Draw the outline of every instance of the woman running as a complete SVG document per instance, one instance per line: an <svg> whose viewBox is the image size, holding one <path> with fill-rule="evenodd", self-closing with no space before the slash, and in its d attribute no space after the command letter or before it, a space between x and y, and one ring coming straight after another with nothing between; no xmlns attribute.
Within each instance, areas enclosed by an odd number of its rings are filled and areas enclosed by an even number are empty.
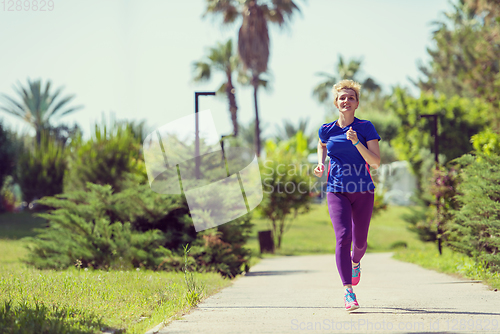
<svg viewBox="0 0 500 334"><path fill-rule="evenodd" d="M366 251L368 231L374 203L374 184L370 174L370 168L378 168L380 163L379 136L371 122L353 117L359 104L360 84L351 80L343 80L333 86L334 104L339 109L339 117L336 121L322 125L319 130L318 155L318 166L313 170L316 176L321 177L325 169L324 163L327 153L330 159L327 188L327 203L336 238L336 263L342 283L346 290L344 298L346 311L350 311L360 308L352 288L360 282L360 261Z"/></svg>

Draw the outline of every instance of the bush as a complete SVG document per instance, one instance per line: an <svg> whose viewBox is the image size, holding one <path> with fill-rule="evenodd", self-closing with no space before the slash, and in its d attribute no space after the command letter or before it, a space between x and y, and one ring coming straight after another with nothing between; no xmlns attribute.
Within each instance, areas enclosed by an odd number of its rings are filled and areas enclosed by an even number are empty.
<svg viewBox="0 0 500 334"><path fill-rule="evenodd" d="M5 128L3 124L0 121L0 155L2 162L0 165L0 189L4 184L5 180L7 176L12 175L15 169L16 161L17 159L18 143L14 133ZM2 212L2 202L0 197L0 212Z"/></svg>
<svg viewBox="0 0 500 334"><path fill-rule="evenodd" d="M458 187L456 198L460 209L453 211L453 221L448 234L448 244L454 249L474 258L477 263L485 262L493 271L500 271L500 168L500 155L496 154L487 155L478 153L477 157L470 155L465 155L455 161L463 167L461 174L462 181Z"/></svg>
<svg viewBox="0 0 500 334"><path fill-rule="evenodd" d="M113 125L109 127L105 125L101 126L96 124L94 135L90 140L83 142L81 137L77 138L71 145L71 154L69 155L68 170L64 177L64 192L76 190L83 190L87 182L103 185L109 184L114 191L118 192L128 187L138 183L145 184L147 179L144 163L140 155L140 144L136 139L130 126L126 124Z"/></svg>
<svg viewBox="0 0 500 334"><path fill-rule="evenodd" d="M471 137L471 142L476 152L480 152L489 155L494 153L496 154L500 154L500 134L494 132L489 128L488 128Z"/></svg>
<svg viewBox="0 0 500 334"><path fill-rule="evenodd" d="M242 247L248 238L251 230L250 216L246 215L226 224L216 227L217 237L207 241L205 236L215 232L212 230L196 234L185 198L178 195L160 195L151 191L148 185L137 185L114 194L110 185L103 186L87 183L88 191L76 191L54 197L47 197L40 200L42 204L51 206L57 209L49 213L38 215L49 221L49 228L40 230L37 237L30 239L35 246L30 247L30 254L27 262L39 268L64 269L74 264L77 259L81 262L81 266L107 269L120 268L143 267L151 269L182 270L183 245L190 243L194 246L190 254L198 271L214 270L225 276L234 276L241 273L249 261L250 251Z"/></svg>
<svg viewBox="0 0 500 334"><path fill-rule="evenodd" d="M63 177L67 166L66 159L66 151L61 144L57 143L49 136L42 134L40 144L34 143L34 147L32 150L28 148L23 149L18 161L16 177L17 181L20 186L24 201L31 202L45 196L52 196L63 192Z"/></svg>
<svg viewBox="0 0 500 334"><path fill-rule="evenodd" d="M112 205L112 191L109 185L101 186L88 183L89 192L79 191L68 194L51 197L46 197L40 200L42 204L57 208L49 213L43 213L35 215L49 220L49 226L45 229L37 229L38 235L27 240L33 242L28 247L30 253L26 262L40 269L65 269L77 263L83 267L92 267L98 269L115 269L137 267L155 268L161 261L160 257L166 255L170 252L161 246L165 237L157 230L151 230L144 233L133 231L131 222L114 221L113 215L107 215L107 211Z"/></svg>

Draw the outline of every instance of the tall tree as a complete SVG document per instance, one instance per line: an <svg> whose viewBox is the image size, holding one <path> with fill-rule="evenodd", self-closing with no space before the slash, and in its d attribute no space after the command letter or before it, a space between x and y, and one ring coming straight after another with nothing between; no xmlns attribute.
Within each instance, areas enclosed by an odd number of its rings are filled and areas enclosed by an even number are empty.
<svg viewBox="0 0 500 334"><path fill-rule="evenodd" d="M434 23L438 26L433 34L434 46L427 49L431 59L428 64L420 64L419 68L423 76L415 83L421 90L460 96L481 98L491 104L494 108L491 117L492 125L500 130L500 23L498 19L500 15L500 2L489 0L457 0L452 11L445 13L445 19Z"/></svg>
<svg viewBox="0 0 500 334"><path fill-rule="evenodd" d="M20 98L20 102L12 98L5 94L0 94L6 102L5 106L0 106L0 109L5 111L10 114L22 119L32 126L36 132L36 141L40 146L42 131L52 128L50 121L54 118L63 116L83 108L82 106L68 108L67 105L75 96L71 95L60 99L56 102L63 88L58 88L54 94L50 93L51 83L49 79L46 84L43 90L41 80L31 81L28 78L28 87L23 87L19 82L19 87L14 86L14 89Z"/></svg>
<svg viewBox="0 0 500 334"><path fill-rule="evenodd" d="M221 85L217 93L225 93L229 102L229 109L233 126L233 132L234 136L238 136L237 110L238 110L232 76L233 72L239 69L240 65L240 61L238 55L233 53L233 49L232 40L230 39L225 43L218 42L216 47L210 48L208 54L200 61L194 62L194 72L195 72L193 80L197 82L210 80L212 75L213 70L222 72L225 76L225 80Z"/></svg>
<svg viewBox="0 0 500 334"><path fill-rule="evenodd" d="M251 71L252 75L251 83L254 89L255 129L255 143L257 155L260 156L261 147L260 128L257 94L259 85L259 78L260 74L266 72L268 64L270 43L268 29L268 22L277 24L281 27L287 26L294 12L301 12L293 0L224 0L207 0L207 8L205 14L221 14L223 17L223 23L228 24L233 23L239 16L243 17L242 24L239 30L238 41L238 51L245 67Z"/></svg>

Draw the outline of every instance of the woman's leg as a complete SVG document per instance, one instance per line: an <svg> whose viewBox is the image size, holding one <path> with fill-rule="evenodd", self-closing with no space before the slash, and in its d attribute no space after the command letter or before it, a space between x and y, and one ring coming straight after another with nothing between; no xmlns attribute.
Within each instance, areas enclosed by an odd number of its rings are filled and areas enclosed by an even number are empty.
<svg viewBox="0 0 500 334"><path fill-rule="evenodd" d="M327 199L328 207L336 238L336 248L335 253L337 266L343 285L350 285L352 282L351 250L352 236L351 225L352 219L351 208L351 204L349 200L344 194L328 192L327 195Z"/></svg>
<svg viewBox="0 0 500 334"><path fill-rule="evenodd" d="M349 194L352 205L352 238L353 242L352 263L359 263L366 251L367 247L367 239L369 227L373 209L374 199L374 195L373 191L367 191L363 192L360 192Z"/></svg>

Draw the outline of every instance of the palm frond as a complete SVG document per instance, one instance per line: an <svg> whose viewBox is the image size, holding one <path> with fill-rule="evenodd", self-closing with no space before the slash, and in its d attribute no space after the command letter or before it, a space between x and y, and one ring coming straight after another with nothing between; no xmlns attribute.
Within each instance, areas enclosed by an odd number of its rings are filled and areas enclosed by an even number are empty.
<svg viewBox="0 0 500 334"><path fill-rule="evenodd" d="M211 77L211 67L208 63L200 61L199 62L195 62L193 65L195 74L193 78L193 80L197 82L200 81L206 81L210 79Z"/></svg>
<svg viewBox="0 0 500 334"><path fill-rule="evenodd" d="M75 96L76 95L71 95L64 98L56 104L56 106L51 110L45 110L41 116L43 117L42 119L43 123L48 122L51 117L57 115L58 112L61 111L64 106L72 100ZM67 114L67 112L64 113Z"/></svg>
<svg viewBox="0 0 500 334"><path fill-rule="evenodd" d="M224 24L228 24L234 22L240 14L238 10L238 4L233 0L207 0L207 5L206 10L202 16L203 18L209 14L213 14L222 15Z"/></svg>

